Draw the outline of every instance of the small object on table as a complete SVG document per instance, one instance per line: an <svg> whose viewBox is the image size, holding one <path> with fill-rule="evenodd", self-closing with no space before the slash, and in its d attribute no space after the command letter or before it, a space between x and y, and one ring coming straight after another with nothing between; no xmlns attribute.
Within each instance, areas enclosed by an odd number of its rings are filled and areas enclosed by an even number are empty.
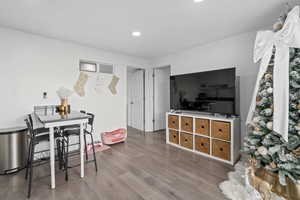
<svg viewBox="0 0 300 200"><path fill-rule="evenodd" d="M62 116L64 116L69 113L70 113L70 106L68 100L68 99L72 94L74 92L66 88L62 87L57 91L57 93L61 101L61 104L62 105L58 106L58 112L61 113Z"/></svg>

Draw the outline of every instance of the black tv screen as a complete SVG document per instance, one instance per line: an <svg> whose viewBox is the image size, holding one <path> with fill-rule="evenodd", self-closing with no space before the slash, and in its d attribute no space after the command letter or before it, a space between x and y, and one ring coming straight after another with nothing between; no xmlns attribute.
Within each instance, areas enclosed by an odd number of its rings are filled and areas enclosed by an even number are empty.
<svg viewBox="0 0 300 200"><path fill-rule="evenodd" d="M235 114L235 68L231 68L227 69L217 70L189 74L170 76L170 101L171 109L175 110L190 111L197 111L213 113L230 114Z"/></svg>

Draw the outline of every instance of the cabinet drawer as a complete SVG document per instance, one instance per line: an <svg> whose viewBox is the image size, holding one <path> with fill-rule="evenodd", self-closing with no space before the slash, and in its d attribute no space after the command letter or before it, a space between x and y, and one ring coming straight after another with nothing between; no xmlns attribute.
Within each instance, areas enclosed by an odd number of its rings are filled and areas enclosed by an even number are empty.
<svg viewBox="0 0 300 200"><path fill-rule="evenodd" d="M229 122L213 121L212 122L212 134L211 132L212 137L228 141L232 140L231 139L230 123Z"/></svg>
<svg viewBox="0 0 300 200"><path fill-rule="evenodd" d="M209 135L210 127L209 120L205 119L196 119L195 122L196 120L195 125L195 132L201 134L209 136L210 134Z"/></svg>
<svg viewBox="0 0 300 200"><path fill-rule="evenodd" d="M212 155L219 158L230 161L231 159L230 143L222 141L216 140L213 139L212 144Z"/></svg>
<svg viewBox="0 0 300 200"><path fill-rule="evenodd" d="M185 133L182 133L181 131L180 136L180 145L184 147L189 149L193 149L193 135Z"/></svg>
<svg viewBox="0 0 300 200"><path fill-rule="evenodd" d="M195 149L200 152L208 154L210 154L210 139L205 137L197 136L195 136Z"/></svg>
<svg viewBox="0 0 300 200"><path fill-rule="evenodd" d="M193 132L193 118L191 117L181 117L181 129L182 131Z"/></svg>
<svg viewBox="0 0 300 200"><path fill-rule="evenodd" d="M173 130L169 130L169 142L176 143L174 144L179 144L179 135L178 131Z"/></svg>
<svg viewBox="0 0 300 200"><path fill-rule="evenodd" d="M179 117L176 115L169 115L168 118L168 127L171 128L175 129L179 129Z"/></svg>

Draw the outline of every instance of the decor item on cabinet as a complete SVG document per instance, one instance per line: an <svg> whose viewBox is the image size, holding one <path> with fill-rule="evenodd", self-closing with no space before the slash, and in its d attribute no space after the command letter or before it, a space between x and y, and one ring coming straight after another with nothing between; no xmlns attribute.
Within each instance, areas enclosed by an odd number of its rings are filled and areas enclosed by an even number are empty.
<svg viewBox="0 0 300 200"><path fill-rule="evenodd" d="M114 75L113 75L112 79L108 87L109 89L113 95L116 95L117 93L116 87L119 81L119 77L118 77Z"/></svg>
<svg viewBox="0 0 300 200"><path fill-rule="evenodd" d="M84 73L85 72L80 72L79 77L74 87L75 92L80 96L82 97L85 96L85 92L84 88L88 80L88 74Z"/></svg>
<svg viewBox="0 0 300 200"><path fill-rule="evenodd" d="M227 117L215 116L207 114L201 114L184 112L180 113L170 113L172 112L166 114L166 128L167 126L166 135L166 143L185 150L193 152L197 154L221 161L229 164L234 165L240 157L240 137L239 128L240 130L239 118L235 117Z"/></svg>
<svg viewBox="0 0 300 200"><path fill-rule="evenodd" d="M292 179L295 188L300 187L299 165L300 165L299 155L300 147L300 123L299 125L300 116L299 96L300 88L300 29L299 6L296 6L288 15L284 25L280 31L273 33L272 31L258 32L255 47L254 60L257 61L261 59L261 64L248 117L246 122L248 126L248 134L245 140L245 153L257 161L256 168L262 168L275 173L279 176L280 185L287 186Z"/></svg>
<svg viewBox="0 0 300 200"><path fill-rule="evenodd" d="M123 142L126 140L127 136L127 130L123 128L122 128L109 132L104 132L101 134L101 138L103 143L109 145L118 143Z"/></svg>
<svg viewBox="0 0 300 200"><path fill-rule="evenodd" d="M60 115L66 115L64 114L70 113L70 106L69 104L68 99L72 94L74 92L66 88L62 87L57 91L57 93L61 101L61 103L58 107L58 112L62 114Z"/></svg>

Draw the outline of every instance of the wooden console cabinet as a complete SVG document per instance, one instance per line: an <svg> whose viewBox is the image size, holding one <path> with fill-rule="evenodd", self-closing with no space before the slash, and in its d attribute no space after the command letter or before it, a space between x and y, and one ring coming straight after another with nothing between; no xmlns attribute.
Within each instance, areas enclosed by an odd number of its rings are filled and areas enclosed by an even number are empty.
<svg viewBox="0 0 300 200"><path fill-rule="evenodd" d="M240 125L239 118L234 118L216 117L212 115L197 114L189 113L166 113L166 121L167 125L166 134L166 143L182 149L190 151L195 153L201 155L224 162L229 164L234 165L240 156L241 137L240 136Z"/></svg>

